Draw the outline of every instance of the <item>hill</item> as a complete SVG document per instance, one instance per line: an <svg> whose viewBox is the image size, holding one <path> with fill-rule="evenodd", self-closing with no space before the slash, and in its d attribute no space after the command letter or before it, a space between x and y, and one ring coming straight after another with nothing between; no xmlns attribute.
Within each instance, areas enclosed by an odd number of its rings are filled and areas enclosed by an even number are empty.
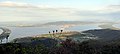
<svg viewBox="0 0 120 54"><path fill-rule="evenodd" d="M49 22L41 25L62 25L66 24L77 25L82 24L86 24L97 23L95 22L90 22L78 21L59 21L55 22Z"/></svg>
<svg viewBox="0 0 120 54"><path fill-rule="evenodd" d="M96 30L91 30L83 31L83 33L89 33L102 39L103 40L115 40L119 38L120 38L120 30L107 29L94 29Z"/></svg>

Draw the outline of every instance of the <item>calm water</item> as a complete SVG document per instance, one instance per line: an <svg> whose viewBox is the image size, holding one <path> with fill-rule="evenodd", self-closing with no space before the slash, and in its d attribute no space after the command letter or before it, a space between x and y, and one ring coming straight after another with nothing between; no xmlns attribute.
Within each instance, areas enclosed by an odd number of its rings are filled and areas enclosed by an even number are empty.
<svg viewBox="0 0 120 54"><path fill-rule="evenodd" d="M10 34L9 40L13 40L13 39L22 37L33 36L41 34L45 34L49 32L50 31L57 30L55 29L59 30L60 29L59 26L49 26L45 27L6 27L8 28L12 31L11 36ZM92 25L83 25L73 26L65 29L65 31L82 31L92 29L101 29L97 26L99 25L94 25L96 24ZM1 30L0 29L0 31L1 31Z"/></svg>
<svg viewBox="0 0 120 54"><path fill-rule="evenodd" d="M12 32L9 38L10 40L21 37L34 36L36 35L48 33L50 31L54 29L51 27L8 27ZM57 28L56 27L56 29L57 29Z"/></svg>

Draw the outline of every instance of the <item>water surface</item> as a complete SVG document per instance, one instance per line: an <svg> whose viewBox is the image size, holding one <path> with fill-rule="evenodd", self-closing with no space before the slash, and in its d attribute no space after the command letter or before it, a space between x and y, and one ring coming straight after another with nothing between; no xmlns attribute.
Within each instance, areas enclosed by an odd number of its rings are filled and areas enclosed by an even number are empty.
<svg viewBox="0 0 120 54"><path fill-rule="evenodd" d="M10 35L9 40L14 40L12 39L24 37L33 36L43 34L49 33L47 32L51 31L52 32L54 30L59 30L60 32L60 27L58 26L48 26L44 27L6 27L9 28L12 32ZM102 28L98 27L98 24L92 24L88 25L82 25L72 26L68 28L65 29L65 31L82 31L92 29L100 29Z"/></svg>

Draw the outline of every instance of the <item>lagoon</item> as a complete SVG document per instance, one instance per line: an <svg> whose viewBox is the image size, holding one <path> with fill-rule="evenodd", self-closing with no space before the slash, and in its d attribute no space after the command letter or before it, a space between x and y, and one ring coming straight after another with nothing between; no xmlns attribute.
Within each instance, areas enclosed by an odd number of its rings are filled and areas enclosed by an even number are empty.
<svg viewBox="0 0 120 54"><path fill-rule="evenodd" d="M54 30L60 30L60 26L45 26L41 27L6 27L8 28L13 32L10 34L9 41L10 41L16 38L26 37L40 35L41 34L45 34L49 32L50 30L52 32ZM80 31L78 32L91 29L101 29L101 28L97 26L100 24L86 24L84 25L78 25L69 27L64 29L64 31Z"/></svg>

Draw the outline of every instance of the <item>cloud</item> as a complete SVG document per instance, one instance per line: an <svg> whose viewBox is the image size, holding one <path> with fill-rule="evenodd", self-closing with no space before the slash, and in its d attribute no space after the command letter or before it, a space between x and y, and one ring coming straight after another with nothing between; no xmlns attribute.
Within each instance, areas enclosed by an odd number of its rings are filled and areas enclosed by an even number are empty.
<svg viewBox="0 0 120 54"><path fill-rule="evenodd" d="M4 2L0 2L0 7L10 7L23 8L32 8L30 7L35 8L36 6L31 5L27 3L24 3L20 2L22 3L18 2L6 1Z"/></svg>
<svg viewBox="0 0 120 54"><path fill-rule="evenodd" d="M119 8L120 10L120 5L111 5L107 7L114 9Z"/></svg>
<svg viewBox="0 0 120 54"><path fill-rule="evenodd" d="M11 2L8 1L6 2L1 2L0 5L0 12L1 16L0 14L0 19L3 19L1 20L0 21L57 21L62 20L60 21L65 20L75 20L74 16L70 14L72 14L75 10L70 8L58 8L44 7L40 7L43 5L40 6L36 5L38 6L32 5L30 5L26 3Z"/></svg>
<svg viewBox="0 0 120 54"><path fill-rule="evenodd" d="M82 10L71 8L55 8L51 6L47 5L32 5L27 3L23 3L15 2L5 1L7 2L1 2L0 5L0 19L3 19L1 20L0 21L41 21L39 22L44 21L44 22L47 21L45 22L50 21L77 21L75 20L80 21L115 21L119 20L120 16L118 15L120 15L120 11L118 9L116 12L116 9L120 7L119 5L116 6L117 5L113 6L115 5L110 6L105 9L101 10L91 10L93 11L87 10ZM111 9L110 8L113 8L111 12ZM116 8L114 8L115 6ZM6 8L7 7L9 8Z"/></svg>
<svg viewBox="0 0 120 54"><path fill-rule="evenodd" d="M110 5L108 6L103 8L101 11L106 12L113 12L120 11L120 5Z"/></svg>

